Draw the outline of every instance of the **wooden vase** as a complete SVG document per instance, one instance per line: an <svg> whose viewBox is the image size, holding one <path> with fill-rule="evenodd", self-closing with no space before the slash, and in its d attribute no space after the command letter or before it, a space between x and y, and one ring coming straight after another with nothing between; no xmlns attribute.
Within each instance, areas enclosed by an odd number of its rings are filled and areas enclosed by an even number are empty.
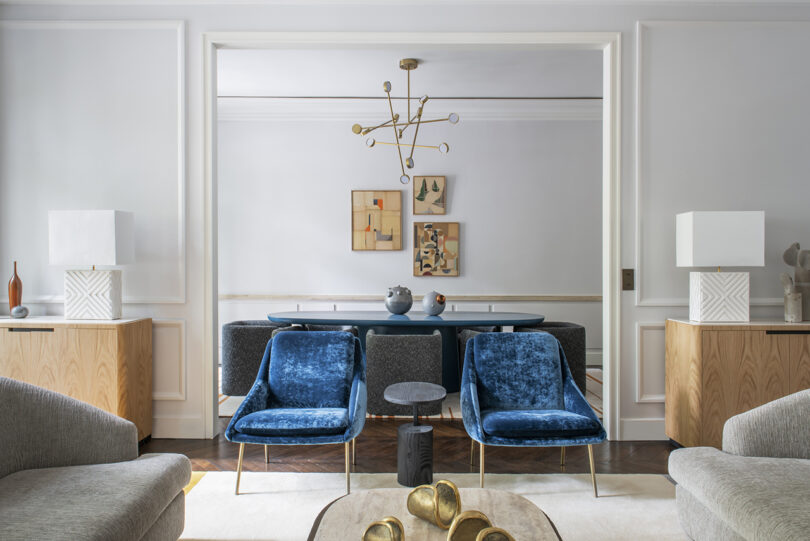
<svg viewBox="0 0 810 541"><path fill-rule="evenodd" d="M14 271L8 286L9 310L11 310L15 307L21 305L22 293L22 282L17 273L17 262L13 263L14 267Z"/></svg>

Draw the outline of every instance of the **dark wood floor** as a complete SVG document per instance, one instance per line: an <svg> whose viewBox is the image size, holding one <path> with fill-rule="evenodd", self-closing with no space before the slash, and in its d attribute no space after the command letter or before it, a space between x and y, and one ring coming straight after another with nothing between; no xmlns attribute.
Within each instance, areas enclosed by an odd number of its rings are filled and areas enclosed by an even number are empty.
<svg viewBox="0 0 810 541"><path fill-rule="evenodd" d="M262 445L247 445L243 465L244 471L329 472L343 472L344 458L342 445L293 446L270 446L270 464L265 463ZM675 447L664 441L647 441L643 442L606 442L593 447L597 473L667 473L667 462L669 454ZM153 439L142 446L141 453L167 452L182 453L190 458L194 471L235 471L238 457L238 445L229 442L222 436L229 418L220 418L221 432L216 438L200 440L182 439ZM396 429L404 420L368 420L356 443L357 459L352 471L369 473L396 472ZM486 447L486 471L490 473L559 473L560 448L528 448ZM470 465L470 441L461 421L437 421L429 423L434 426L434 471L456 473L478 471L477 451L474 467ZM587 447L567 448L565 473L588 473Z"/></svg>

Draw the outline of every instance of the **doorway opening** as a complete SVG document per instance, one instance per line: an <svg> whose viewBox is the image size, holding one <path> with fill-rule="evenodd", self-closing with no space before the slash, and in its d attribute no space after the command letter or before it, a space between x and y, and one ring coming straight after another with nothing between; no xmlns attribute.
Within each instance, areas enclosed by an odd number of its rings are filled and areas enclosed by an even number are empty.
<svg viewBox="0 0 810 541"><path fill-rule="evenodd" d="M339 294L313 294L305 290L309 280L320 280L319 276L298 270L297 278L302 285L296 293L278 290L271 295L262 295L259 286L238 292L228 287L220 293L220 285L234 283L236 275L243 283L252 277L238 274L236 261L240 255L231 252L233 246L218 245L223 233L238 230L234 223L234 205L221 199L250 193L250 182L227 186L238 189L224 197L221 189L227 179L219 177L218 165L222 159L234 164L233 148L229 149L227 157L217 143L220 132L225 135L229 128L221 125L222 117L250 119L266 114L276 125L288 126L288 131L276 130L275 134L253 134L266 137L264 146L243 149L244 165L249 168L264 147L268 158L274 150L281 152L300 152L300 159L314 158L327 141L339 147L337 157L354 151L342 148L343 140L358 144L346 127L346 137L338 131L345 117L369 115L384 105L377 100L365 100L358 110L359 101L354 101L347 107L346 95L357 95L356 87L340 88L342 79L337 79L333 88L326 84L327 92L314 90L324 87L324 81L332 81L335 75L329 73L328 66L350 65L367 66L374 61L372 57L347 63L324 62L323 54L363 55L368 49L389 61L395 69L398 57L415 56L413 50L429 57L444 58L463 69L466 58L489 53L493 57L492 66L503 65L497 59L497 54L538 59L545 53L558 50L560 55L594 55L600 69L600 96L579 96L594 99L596 116L599 120L601 156L598 173L603 181L593 183L598 193L596 204L602 219L597 220L601 237L597 245L602 254L601 276L595 277L602 295L565 295L573 301L596 306L601 318L602 349L603 417L610 438L616 439L618 428L618 300L619 253L618 238L618 59L619 35L598 33L570 34L522 34L517 36L513 34L466 34L462 37L449 34L420 34L396 35L388 42L378 34L336 33L236 33L232 34L207 34L205 51L206 83L206 283L206 360L211 363L205 389L210 420L210 436L215 435L217 428L219 337L220 322L242 318L240 311L249 305L261 315L266 307L294 304L294 308L323 309L370 302L376 296L365 294L353 295L337 290ZM471 98L458 100L436 100L436 110L444 112L449 106L461 107L461 119L492 114L495 104L501 109L497 114L505 116L506 104L516 102L515 98L539 98L536 87L523 96L507 95L492 88L486 93L475 87L475 95L463 95L464 79L449 77L458 84L455 92L447 92L447 82L435 82L426 73L423 80L447 98ZM216 77L219 71L227 72L235 64L271 60L277 68L287 63L304 73L313 73L320 77L298 78L278 77L279 69L258 70L269 80L236 81L234 89L219 88L224 79ZM459 301L460 310L477 309L498 310L510 303L515 312L514 303L563 303L562 295L480 295ZM361 163L377 171L392 171L391 189L399 189L397 169L387 153L380 153L380 158L364 155L362 163L352 158L352 163ZM363 77L371 77L367 95L373 95L381 77L400 83L394 70L384 73L382 68L368 70L369 76L359 73L344 79L350 81ZM509 125L520 141L538 137L537 133L519 133L530 124L516 119ZM245 99L237 84L246 88L251 84L257 85L255 97ZM267 184L286 178L291 183L290 171L276 171L274 179L265 177ZM470 72L482 81L498 79L487 75L487 71L479 69ZM307 57L318 63L317 69L300 70ZM513 115L526 115L528 99L513 111ZM453 137L460 138L459 130L447 130L445 137L452 146ZM404 208L410 207L410 185L403 192ZM548 115L550 101L532 114ZM345 176L340 165L331 168L337 178ZM406 232L410 221L403 212L403 227ZM354 182L341 182L341 189L355 186ZM564 98L553 92L546 92L545 97ZM262 98L257 96L286 96L287 99ZM218 57L220 52L229 59L230 65ZM220 263L225 260L235 263L225 268ZM338 203L338 213L346 214L346 210ZM498 103L487 98L508 98ZM284 84L295 84L295 89L284 88ZM370 108L367 114L361 110L367 103ZM299 145L289 145L288 137ZM254 184L264 189L274 190L263 185ZM472 120L480 128L484 123ZM256 73L255 68L242 73ZM590 379L600 379L593 372ZM230 76L228 85L236 79ZM321 139L311 134L324 135ZM554 319L562 318L555 313Z"/></svg>

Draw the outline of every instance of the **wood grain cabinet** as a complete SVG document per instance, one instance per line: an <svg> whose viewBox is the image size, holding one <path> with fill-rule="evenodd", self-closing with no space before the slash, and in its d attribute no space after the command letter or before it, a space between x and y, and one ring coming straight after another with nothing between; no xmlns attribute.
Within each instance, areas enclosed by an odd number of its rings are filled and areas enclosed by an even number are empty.
<svg viewBox="0 0 810 541"><path fill-rule="evenodd" d="M152 434L152 319L139 319L104 321L80 321L51 318L28 318L22 320L0 319L0 375L37 385L76 398L131 421L137 426L139 441Z"/></svg>
<svg viewBox="0 0 810 541"><path fill-rule="evenodd" d="M666 433L669 438L684 446L708 446L721 447L723 426L727 418L778 398L810 387L810 323L790 324L779 322L720 323L702 323L668 319L666 323L666 408L665 413Z"/></svg>

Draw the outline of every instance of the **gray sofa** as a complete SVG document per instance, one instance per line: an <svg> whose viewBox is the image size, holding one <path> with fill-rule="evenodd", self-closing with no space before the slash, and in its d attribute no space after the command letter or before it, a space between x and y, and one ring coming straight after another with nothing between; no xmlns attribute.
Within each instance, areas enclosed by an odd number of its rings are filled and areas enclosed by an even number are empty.
<svg viewBox="0 0 810 541"><path fill-rule="evenodd" d="M751 540L771 540L786 541L810 539L810 389L774 401L729 419L724 425L722 450L708 447L685 448L672 452L669 459L669 473L677 483L676 498L680 523L689 537L696 540L728 541Z"/></svg>
<svg viewBox="0 0 810 541"><path fill-rule="evenodd" d="M149 454L138 457L137 429L133 423L66 396L0 376L0 536L3 541L32 540L177 540L184 528L184 487L190 479L190 462L184 455L166 454Z"/></svg>

